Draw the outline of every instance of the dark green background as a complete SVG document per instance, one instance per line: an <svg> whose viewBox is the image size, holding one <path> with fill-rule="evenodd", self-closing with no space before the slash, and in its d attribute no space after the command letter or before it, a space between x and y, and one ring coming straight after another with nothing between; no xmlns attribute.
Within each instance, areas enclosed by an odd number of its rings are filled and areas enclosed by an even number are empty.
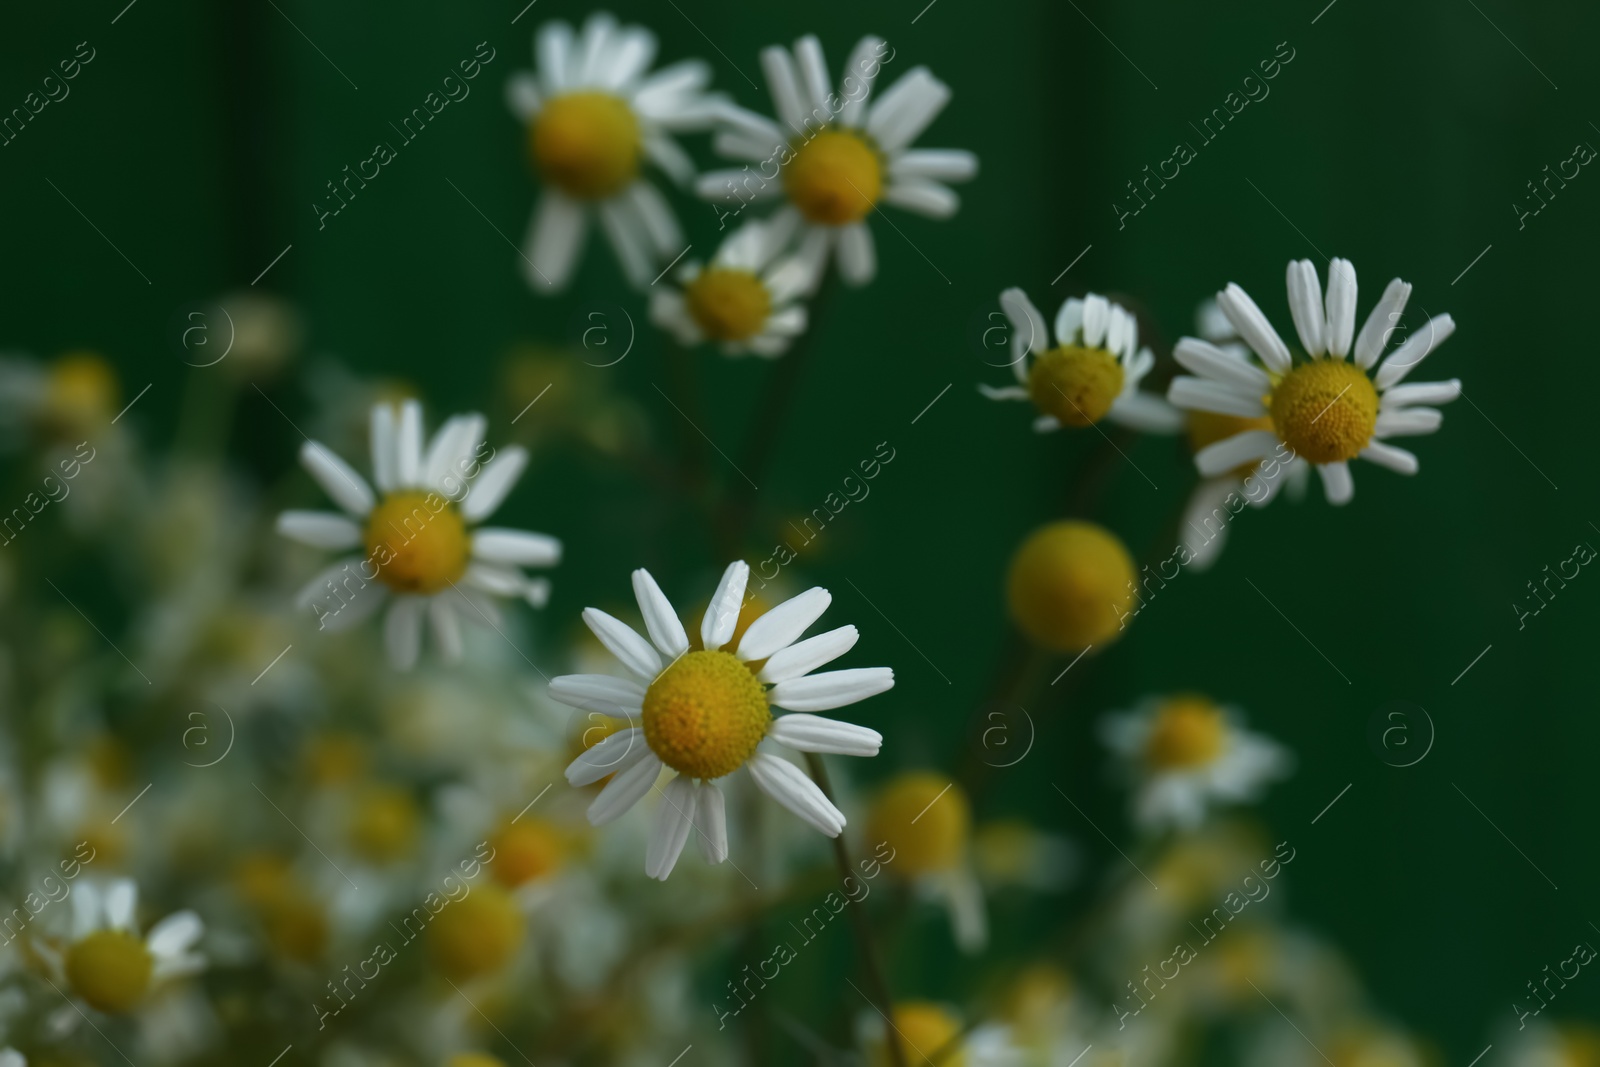
<svg viewBox="0 0 1600 1067"><path fill-rule="evenodd" d="M1169 341L1188 329L1195 301L1235 279L1287 330L1281 278L1288 258L1345 255L1358 267L1362 316L1394 274L1416 283L1413 308L1454 313L1460 330L1417 377L1465 380L1441 434L1418 442L1424 473L1412 480L1360 464L1354 505L1335 511L1320 496L1244 516L1219 567L1163 591L1069 703L1033 703L1040 745L985 798L985 813L1015 811L1076 836L1100 867L1105 844L1048 786L1060 782L1113 836L1126 837L1122 793L1104 786L1094 718L1147 692L1196 687L1236 703L1300 755L1297 776L1271 793L1263 815L1301 851L1290 885L1295 914L1349 950L1386 1011L1438 1039L1450 1062L1466 1062L1506 1024L1522 983L1594 933L1592 648L1600 581L1584 575L1521 633L1509 606L1527 581L1597 533L1587 462L1598 380L1588 331L1600 179L1585 171L1521 232L1510 204L1593 127L1595 8L1466 0L1397 4L1357 0L1280 4L937 2L913 24L922 0L783 5L677 0L613 6L659 31L664 58L708 57L721 90L766 111L757 47L816 30L836 68L857 36L876 31L898 49L891 73L925 62L956 91L923 143L974 148L983 164L953 222L874 218L882 275L829 307L776 462L760 481L758 531L820 503L849 466L887 439L898 458L826 535L804 573L835 589L835 615L865 632L856 662L894 664L899 685L864 713L890 740L875 769L959 760L963 724L981 703L1005 629L1000 592L1006 556L1029 527L1055 515L1099 434L1033 436L1024 407L983 402L973 384L1007 377L982 362L969 337L1004 285L1024 285L1050 317L1062 297L1091 288L1130 294ZM294 247L261 283L305 308L312 349L421 384L434 411L490 404L499 435L509 417L493 396L500 358L518 341L568 341L585 300L608 299L645 316L597 244L566 297L538 299L523 286L515 253L445 180L519 243L534 199L521 136L500 95L543 19L582 19L589 7L541 0L513 27L521 3L175 2L111 0L7 12L0 107L12 108L84 39L99 55L1 156L3 345L47 355L82 346L105 351L124 373L125 397L155 383L130 419L155 445L169 441L188 374L169 324L183 306L247 283L289 243ZM670 592L699 587L716 563L685 506L656 522L665 494L579 453L539 455L503 517L568 539L550 618L625 595L627 569L649 564ZM482 78L321 233L310 203L484 39L499 51ZM1193 482L1180 447L1151 438L1119 463L1097 515L1144 555ZM1110 203L1286 40L1296 59L1142 214L1119 231ZM771 365L703 358L708 434L728 451L745 433ZM1366 741L1369 716L1391 698L1421 703L1438 729L1432 753L1409 770L1382 765ZM232 446L266 478L291 466L298 436L250 390ZM667 382L658 338L646 330L630 358L606 374L645 408L666 450L681 429L651 384ZM1600 982L1580 979L1550 1014L1594 1016ZM712 209L678 199L698 255L715 240ZM267 389L296 418L308 403L291 379ZM899 976L907 992L948 992L961 980ZM1557 891L1462 796L1463 791L1556 883ZM64 193L148 276L149 284L59 195ZM905 633L905 640L850 588L848 577ZM1353 789L1314 827L1309 821L1350 781ZM752 560L771 552L765 531L747 545ZM913 427L909 421L950 382L955 386Z"/></svg>

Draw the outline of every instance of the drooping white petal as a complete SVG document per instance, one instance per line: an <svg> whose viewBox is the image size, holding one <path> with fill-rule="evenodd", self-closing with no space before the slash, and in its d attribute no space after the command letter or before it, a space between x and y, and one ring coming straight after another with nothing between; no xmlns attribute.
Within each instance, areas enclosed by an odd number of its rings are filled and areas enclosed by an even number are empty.
<svg viewBox="0 0 1600 1067"><path fill-rule="evenodd" d="M724 861L728 854L728 839L724 798L719 788L712 781L698 783L695 824L701 855L709 863L715 865Z"/></svg>
<svg viewBox="0 0 1600 1067"><path fill-rule="evenodd" d="M613 653L624 666L643 679L651 681L661 672L662 665L659 655L649 643L628 625L599 609L585 608L582 617L586 624L607 649Z"/></svg>
<svg viewBox="0 0 1600 1067"><path fill-rule="evenodd" d="M1021 288L1014 287L1004 290L1000 295L1000 303L1024 351L1030 353L1043 352L1050 347L1049 335L1043 316Z"/></svg>
<svg viewBox="0 0 1600 1067"><path fill-rule="evenodd" d="M664 259L681 254L686 250L683 233L670 206L661 192L649 181L637 181L626 190L625 195L656 255Z"/></svg>
<svg viewBox="0 0 1600 1067"><path fill-rule="evenodd" d="M374 494L364 479L347 463L319 442L307 440L302 446L299 457L303 466L329 497L350 515L361 519L369 514L375 502Z"/></svg>
<svg viewBox="0 0 1600 1067"><path fill-rule="evenodd" d="M1349 502L1353 497L1353 480L1347 462L1329 463L1315 466L1323 482L1329 504L1342 505Z"/></svg>
<svg viewBox="0 0 1600 1067"><path fill-rule="evenodd" d="M768 738L799 751L869 757L879 754L883 739L880 733L869 728L810 714L796 713L778 717L769 728Z"/></svg>
<svg viewBox="0 0 1600 1067"><path fill-rule="evenodd" d="M894 683L893 670L887 667L849 669L802 676L778 683L768 694L771 704L791 711L808 712L823 711L852 704L892 688Z"/></svg>
<svg viewBox="0 0 1600 1067"><path fill-rule="evenodd" d="M477 522L486 518L500 506L520 476L528 460L527 450L516 444L504 448L482 468L461 506L462 516L469 522Z"/></svg>
<svg viewBox="0 0 1600 1067"><path fill-rule="evenodd" d="M472 554L474 558L497 563L536 567L550 567L559 563L562 555L562 543L558 538L545 534L508 528L484 527L472 531Z"/></svg>
<svg viewBox="0 0 1600 1067"><path fill-rule="evenodd" d="M747 765L753 779L760 788L778 803L827 836L836 838L846 825L845 816L822 792L818 786L798 767L784 759L764 752L758 752Z"/></svg>
<svg viewBox="0 0 1600 1067"><path fill-rule="evenodd" d="M1266 372L1254 365L1208 342L1190 337L1183 337L1172 350L1175 361L1198 376L1230 384L1257 396L1265 395L1271 389L1271 381Z"/></svg>
<svg viewBox="0 0 1600 1067"><path fill-rule="evenodd" d="M648 571L640 567L632 573L633 589L650 637L656 648L665 656L675 659L689 650L689 638L672 605Z"/></svg>
<svg viewBox="0 0 1600 1067"><path fill-rule="evenodd" d="M1442 314L1432 318L1423 328L1415 333L1399 348L1390 354L1378 368L1374 377L1374 385L1382 393L1399 382L1428 355L1452 335L1455 329L1454 319L1448 314Z"/></svg>
<svg viewBox="0 0 1600 1067"><path fill-rule="evenodd" d="M395 415L393 407L389 403L381 402L373 405L370 416L369 441L375 482L379 490L386 493L398 487L397 474L397 458L395 450Z"/></svg>
<svg viewBox="0 0 1600 1067"><path fill-rule="evenodd" d="M1217 294L1217 304L1232 324L1240 337L1262 360L1272 371L1282 374L1291 368L1291 359L1289 350L1269 321L1249 295L1238 285L1230 282L1225 289Z"/></svg>
<svg viewBox="0 0 1600 1067"><path fill-rule="evenodd" d="M1408 450L1377 441L1372 441L1359 452L1361 457L1401 474L1410 475L1416 474L1419 468L1419 462L1416 456Z"/></svg>
<svg viewBox="0 0 1600 1067"><path fill-rule="evenodd" d="M280 513L276 521L277 532L283 536L309 546L326 549L346 549L362 543L362 532L359 525L342 515L330 512L291 510Z"/></svg>
<svg viewBox="0 0 1600 1067"><path fill-rule="evenodd" d="M446 662L453 663L459 662L463 653L462 631L459 613L453 603L445 597L432 597L428 605L428 615L432 630L441 655Z"/></svg>
<svg viewBox="0 0 1600 1067"><path fill-rule="evenodd" d="M1228 497L1239 491L1240 484L1230 477L1201 480L1192 492L1186 505L1180 534L1190 555L1188 566L1194 573L1201 573L1210 568L1219 557L1227 538L1230 522L1230 512L1225 505Z"/></svg>
<svg viewBox="0 0 1600 1067"><path fill-rule="evenodd" d="M838 253L841 276L848 285L863 286L872 280L876 272L876 257L875 246L871 231L863 221L842 227L838 232Z"/></svg>
<svg viewBox="0 0 1600 1067"><path fill-rule="evenodd" d="M1286 275L1286 285L1291 314L1298 335L1307 354L1318 359L1326 353L1326 323L1324 317L1324 302L1321 286L1313 262L1304 259L1288 263Z"/></svg>
<svg viewBox="0 0 1600 1067"><path fill-rule="evenodd" d="M1330 261L1326 300L1327 341L1329 353L1338 358L1344 359L1350 352L1354 332L1357 297L1357 283L1355 269L1349 260L1336 257Z"/></svg>
<svg viewBox="0 0 1600 1067"><path fill-rule="evenodd" d="M613 776L588 809L587 816L592 825L600 826L615 820L629 810L650 791L662 769L661 761L646 748L641 756Z"/></svg>
<svg viewBox="0 0 1600 1067"><path fill-rule="evenodd" d="M693 828L697 796L692 780L683 775L671 780L662 792L662 802L657 811L655 824L647 846L645 870L648 876L664 881L674 867Z"/></svg>
<svg viewBox="0 0 1600 1067"><path fill-rule="evenodd" d="M758 674L758 680L768 684L774 684L799 677L841 656L855 645L860 634L854 625L846 625L791 645L772 654Z"/></svg>
<svg viewBox="0 0 1600 1067"><path fill-rule="evenodd" d="M730 640L737 626L740 609L742 605L749 573L748 565L743 560L736 560L726 568L708 605L702 621L701 632L703 648L708 651L718 650Z"/></svg>
<svg viewBox="0 0 1600 1067"><path fill-rule="evenodd" d="M422 619L426 598L414 596L399 596L387 613L384 627L386 648L391 666L402 672L411 670L417 660L420 650Z"/></svg>
<svg viewBox="0 0 1600 1067"><path fill-rule="evenodd" d="M1205 477L1216 477L1244 464L1255 462L1270 455L1277 449L1278 439L1270 430L1252 430L1239 433L1207 446L1195 454L1196 469Z"/></svg>
<svg viewBox="0 0 1600 1067"><path fill-rule="evenodd" d="M422 483L422 471L423 425L421 403L414 399L407 399L401 404L396 435L396 480L401 487L420 487Z"/></svg>
<svg viewBox="0 0 1600 1067"><path fill-rule="evenodd" d="M630 767L649 753L642 728L634 727L611 733L578 755L565 769L565 776L570 785L577 787L587 786L601 779Z"/></svg>
<svg viewBox="0 0 1600 1067"><path fill-rule="evenodd" d="M745 661L762 660L794 643L827 608L831 602L831 593L820 587L814 587L767 611L752 622L740 642L736 652L738 658Z"/></svg>
<svg viewBox="0 0 1600 1067"><path fill-rule="evenodd" d="M1390 281L1378 303L1369 314L1355 342L1354 351L1356 365L1368 370L1377 361L1391 334L1396 327L1408 301L1413 286L1396 277Z"/></svg>
<svg viewBox="0 0 1600 1067"><path fill-rule="evenodd" d="M524 240L521 260L527 281L534 289L550 292L563 288L570 279L587 230L588 209L555 188L547 187L542 190L538 206L531 220Z"/></svg>
<svg viewBox="0 0 1600 1067"><path fill-rule="evenodd" d="M630 680L609 675L580 674L559 676L551 680L548 693L553 699L573 707L620 717L635 717L640 714L645 693L645 688Z"/></svg>
<svg viewBox="0 0 1600 1067"><path fill-rule="evenodd" d="M602 226L617 254L623 272L636 288L644 288L652 279L654 272L649 235L642 220L630 201L622 196L600 203L599 213Z"/></svg>

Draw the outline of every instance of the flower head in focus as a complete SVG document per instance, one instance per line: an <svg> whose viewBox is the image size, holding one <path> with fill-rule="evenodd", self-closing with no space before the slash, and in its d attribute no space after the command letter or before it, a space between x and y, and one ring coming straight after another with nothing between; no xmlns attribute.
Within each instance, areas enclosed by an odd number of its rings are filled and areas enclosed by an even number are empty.
<svg viewBox="0 0 1600 1067"><path fill-rule="evenodd" d="M653 789L664 767L676 773L664 789L646 859L646 874L665 881L693 832L708 863L720 863L728 852L724 800L716 781L744 767L764 793L828 837L839 836L846 818L802 769L773 751L780 746L804 752L874 757L883 741L877 731L812 714L852 704L893 687L893 671L885 667L812 672L850 650L860 635L851 624L800 641L800 637L831 604L831 594L818 586L776 606L755 620L733 644L750 568L741 560L727 567L700 623L700 648L693 648L680 618L647 570L633 572L633 587L650 640L602 610L586 608L583 621L635 679L596 674L560 676L550 683L551 696L567 705L634 722L588 748L568 766L565 777L576 787L611 778L588 809L589 821L596 826L618 819ZM774 718L772 707L792 712Z"/></svg>
<svg viewBox="0 0 1600 1067"><path fill-rule="evenodd" d="M1415 454L1386 442L1388 438L1435 433L1443 419L1436 406L1460 396L1460 380L1402 384L1409 372L1455 331L1449 314L1438 315L1381 360L1408 300L1412 287L1398 278L1391 281L1357 335L1355 328L1357 286L1354 267L1347 259L1331 259L1326 294L1310 260L1291 261L1287 269L1287 290L1292 317L1307 359L1297 363L1283 340L1250 296L1233 282L1217 295L1217 305L1261 364L1249 361L1236 350L1186 336L1174 348L1174 358L1193 375L1175 378L1167 396L1178 407L1254 420L1270 418L1271 428L1247 428L1202 449L1194 458L1201 474L1209 478L1271 457L1286 447L1289 453L1316 466L1331 504L1348 503L1354 492L1348 461L1360 457L1403 474L1415 474L1419 464Z"/></svg>
<svg viewBox="0 0 1600 1067"><path fill-rule="evenodd" d="M656 36L643 26L619 24L609 13L595 13L577 34L564 20L543 24L534 38L537 73L520 72L507 81L507 100L515 116L527 124L528 150L544 187L522 251L530 284L537 290L556 291L567 285L581 250L591 214L597 214L629 280L641 288L650 282L659 263L681 252L685 240L671 209L658 189L641 174L644 163L651 162L678 183L693 178L694 165L670 134L709 126L716 101L704 91L712 76L708 64L689 59L647 74L657 48Z"/></svg>
<svg viewBox="0 0 1600 1067"><path fill-rule="evenodd" d="M547 535L512 529L473 527L498 509L526 465L528 452L515 445L496 452L484 443L485 418L475 413L447 419L425 448L421 405L409 399L397 409L381 402L372 408L370 431L375 489L353 468L320 443L307 440L300 453L301 463L344 512L285 511L277 519L280 534L316 548L364 550L329 567L301 590L296 603L316 613L321 629L344 630L361 622L390 600L384 635L392 666L408 671L418 659L424 613L447 660L461 656L461 617L497 626L499 613L490 596L519 597L538 607L548 598L548 580L526 578L520 567L548 567L560 562L561 542Z"/></svg>
<svg viewBox="0 0 1600 1067"><path fill-rule="evenodd" d="M652 290L651 321L670 332L685 346L716 341L727 356L748 353L769 357L780 356L807 326L806 308L798 302L811 283L805 268L798 259L784 254L794 233L795 219L770 222L750 221L725 239L708 266L691 260L676 274L681 287L663 286Z"/></svg>
<svg viewBox="0 0 1600 1067"><path fill-rule="evenodd" d="M876 273L875 245L864 218L883 203L935 218L950 218L960 206L957 195L944 183L969 180L977 173L977 159L971 152L951 149L913 149L910 144L932 123L951 97L950 89L922 66L911 69L868 105L875 80L894 53L880 37L864 36L853 49L836 93L818 39L811 34L796 41L793 51L777 45L762 50L761 59L777 113L777 121L742 108L724 107L716 147L724 155L749 163L740 169L707 172L696 185L707 200L740 205L761 200L785 200L774 221L805 227L799 254L813 279L819 280L835 248L842 277L853 286L868 283Z"/></svg>

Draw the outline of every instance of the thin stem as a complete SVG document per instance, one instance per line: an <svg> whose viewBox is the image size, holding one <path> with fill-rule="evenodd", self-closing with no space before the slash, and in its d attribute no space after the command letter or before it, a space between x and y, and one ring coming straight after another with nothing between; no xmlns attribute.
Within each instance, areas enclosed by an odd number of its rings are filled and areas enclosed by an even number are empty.
<svg viewBox="0 0 1600 1067"><path fill-rule="evenodd" d="M877 947L865 911L858 907L850 909L866 979L872 992L869 1000L886 1021L885 1041L893 1067L908 1067L897 1030L893 1023L893 1001ZM825 766L819 754L806 753L806 762L812 778L831 803L833 796ZM849 879L854 877L854 870L843 833L833 838L834 857L841 877Z"/></svg>

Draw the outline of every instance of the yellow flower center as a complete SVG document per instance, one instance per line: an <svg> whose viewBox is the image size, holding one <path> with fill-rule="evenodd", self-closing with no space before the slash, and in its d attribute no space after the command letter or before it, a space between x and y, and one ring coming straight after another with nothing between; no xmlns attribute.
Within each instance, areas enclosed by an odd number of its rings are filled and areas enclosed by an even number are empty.
<svg viewBox="0 0 1600 1067"><path fill-rule="evenodd" d="M963 862L970 830L970 808L964 792L947 777L931 772L916 772L901 775L892 781L869 812L867 840L874 842L887 842L894 850L893 870L901 876L912 877L931 872L950 870Z"/></svg>
<svg viewBox="0 0 1600 1067"><path fill-rule="evenodd" d="M771 299L765 286L757 276L745 270L713 268L706 270L686 286L685 293L687 307L696 322L709 338L722 341L741 341L759 333L765 324L771 309Z"/></svg>
<svg viewBox="0 0 1600 1067"><path fill-rule="evenodd" d="M62 431L77 430L106 422L116 410L119 388L115 371L103 357L88 351L62 356L49 367L44 412L46 421Z"/></svg>
<svg viewBox="0 0 1600 1067"><path fill-rule="evenodd" d="M267 939L272 948L285 958L304 963L314 962L321 958L329 938L329 922L321 907L313 900L297 892L287 893L263 909L263 922Z"/></svg>
<svg viewBox="0 0 1600 1067"><path fill-rule="evenodd" d="M451 979L458 982L501 969L521 945L524 934L524 919L510 893L493 883L485 883L471 889L467 896L445 904L430 925L430 945L436 965Z"/></svg>
<svg viewBox="0 0 1600 1067"><path fill-rule="evenodd" d="M794 155L785 168L785 188L790 199L807 220L816 224L837 226L857 222L871 211L882 192L883 167L879 153L862 135L848 130L826 129L796 147Z"/></svg>
<svg viewBox="0 0 1600 1067"><path fill-rule="evenodd" d="M565 853L564 842L555 828L539 819L530 817L507 825L491 841L495 856L491 869L497 880L509 887L515 887L553 872L560 867Z"/></svg>
<svg viewBox="0 0 1600 1067"><path fill-rule="evenodd" d="M659 759L680 773L696 779L712 779L724 776L741 767L754 753L770 725L771 715L764 689L747 666L730 653L719 651L692 651L684 654L651 683L644 696L642 718L646 741Z"/></svg>
<svg viewBox="0 0 1600 1067"><path fill-rule="evenodd" d="M416 803L406 790L384 786L367 789L357 802L350 828L352 845L362 856L375 862L386 862L401 858L410 853L417 836L420 819Z"/></svg>
<svg viewBox="0 0 1600 1067"><path fill-rule="evenodd" d="M1155 770L1165 770L1189 768L1209 763L1221 753L1227 726L1221 709L1201 697L1179 697L1168 701L1160 707L1145 746L1144 756L1148 765Z"/></svg>
<svg viewBox="0 0 1600 1067"><path fill-rule="evenodd" d="M530 126L530 147L537 169L562 191L578 199L597 200L612 196L630 183L639 171L643 145L637 120L628 103L608 92L586 91L560 95L548 101Z"/></svg>
<svg viewBox="0 0 1600 1067"><path fill-rule="evenodd" d="M1197 452L1210 445L1250 430L1261 430L1274 431L1275 427L1269 415L1251 418L1204 411L1189 411L1187 421L1187 438L1192 452ZM1232 473L1242 478L1254 473L1256 462L1247 462L1234 469Z"/></svg>
<svg viewBox="0 0 1600 1067"><path fill-rule="evenodd" d="M965 1067L966 1061L964 1048L950 1046L959 1039L962 1029L958 1021L948 1011L933 1003L921 1001L908 1001L896 1005L893 1010L893 1032L877 1039L870 1050L870 1067L888 1067L894 1062L886 1046L886 1039L897 1034L907 1067L931 1067L936 1060L940 1067Z"/></svg>
<svg viewBox="0 0 1600 1067"><path fill-rule="evenodd" d="M370 513L366 534L368 556L380 580L397 592L429 595L440 591L462 578L470 555L470 539L464 523L453 504L438 494L403 490L389 495Z"/></svg>
<svg viewBox="0 0 1600 1067"><path fill-rule="evenodd" d="M124 930L104 929L94 932L71 946L67 952L65 964L68 979L79 996L94 1008L111 1013L123 1013L134 1007L143 997L149 987L154 961L142 940Z"/></svg>
<svg viewBox="0 0 1600 1067"><path fill-rule="evenodd" d="M1270 403L1271 416L1281 438L1298 454L1316 465L1353 459L1369 442L1374 430L1380 398L1368 374L1351 362L1331 358L1312 361L1292 369L1273 390Z"/></svg>
<svg viewBox="0 0 1600 1067"><path fill-rule="evenodd" d="M1008 580L1008 600L1012 619L1035 643L1061 651L1074 651L1112 641L1128 623L1124 616L1134 605L1135 564L1128 550L1113 534L1096 524L1079 521L1060 521L1034 530L1012 559Z"/></svg>
<svg viewBox="0 0 1600 1067"><path fill-rule="evenodd" d="M1124 370L1116 357L1104 349L1068 345L1051 349L1037 356L1029 371L1029 392L1036 407L1068 426L1085 427L1095 423L1105 416L1123 388Z"/></svg>

